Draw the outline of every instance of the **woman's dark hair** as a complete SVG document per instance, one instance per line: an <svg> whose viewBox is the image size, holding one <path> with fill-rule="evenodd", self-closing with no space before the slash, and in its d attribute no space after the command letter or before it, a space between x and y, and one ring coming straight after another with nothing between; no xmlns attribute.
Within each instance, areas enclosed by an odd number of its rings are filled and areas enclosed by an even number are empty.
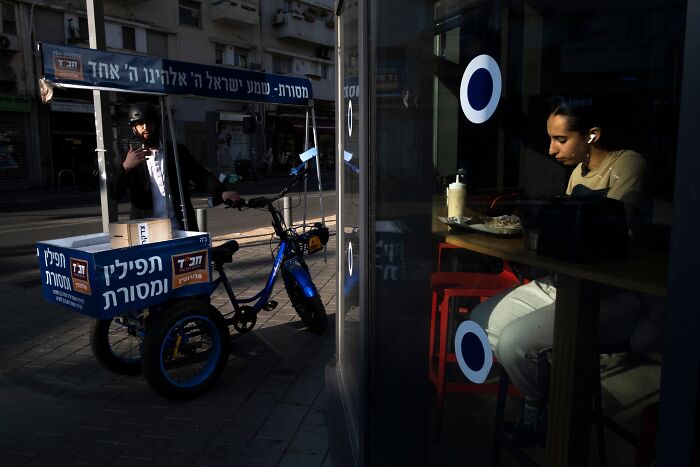
<svg viewBox="0 0 700 467"><path fill-rule="evenodd" d="M603 99L594 98L576 99L572 98L568 99L560 99L554 101L553 109L550 115L559 115L567 118L567 124L568 130L578 132L586 137L590 128L597 127L601 129L601 136L597 143L604 148L610 149L614 144L616 133L611 122L613 114L610 107L607 102L603 103Z"/></svg>

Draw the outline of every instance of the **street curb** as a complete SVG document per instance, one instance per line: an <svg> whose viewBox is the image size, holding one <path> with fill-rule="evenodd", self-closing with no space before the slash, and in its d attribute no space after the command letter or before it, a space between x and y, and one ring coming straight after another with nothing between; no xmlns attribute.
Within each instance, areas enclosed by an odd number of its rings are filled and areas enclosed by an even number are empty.
<svg viewBox="0 0 700 467"><path fill-rule="evenodd" d="M236 234L222 235L211 238L212 244L216 243L222 243L229 240L236 240L239 245L247 245L255 241L254 239L264 237L270 237L275 234L272 227L266 227ZM336 225L336 215L325 217L325 224L330 230L333 235L335 230L329 228ZM316 222L321 222L321 218L316 218L307 220L307 225L312 225ZM268 240L258 240L255 244L263 244L268 242Z"/></svg>

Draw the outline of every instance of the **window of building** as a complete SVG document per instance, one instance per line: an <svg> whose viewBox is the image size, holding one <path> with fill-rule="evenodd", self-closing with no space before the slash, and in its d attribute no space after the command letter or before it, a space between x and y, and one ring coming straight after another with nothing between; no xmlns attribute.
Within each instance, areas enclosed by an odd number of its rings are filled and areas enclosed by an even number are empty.
<svg viewBox="0 0 700 467"><path fill-rule="evenodd" d="M68 44L87 43L89 39L88 22L86 17L80 17L70 14L64 14L65 26L65 39Z"/></svg>
<svg viewBox="0 0 700 467"><path fill-rule="evenodd" d="M136 50L136 42L135 29L132 27L122 26L122 40L124 49L132 50Z"/></svg>
<svg viewBox="0 0 700 467"><path fill-rule="evenodd" d="M223 44L215 43L215 64L223 64L224 62L225 47Z"/></svg>
<svg viewBox="0 0 700 467"><path fill-rule="evenodd" d="M200 21L201 15L201 3L191 0L179 0L179 24L195 27L200 27L201 25Z"/></svg>
<svg viewBox="0 0 700 467"><path fill-rule="evenodd" d="M215 59L215 63L221 65L229 65L237 67L246 68L248 67L248 50L237 48L233 46L219 43L214 43Z"/></svg>
<svg viewBox="0 0 700 467"><path fill-rule="evenodd" d="M37 41L41 41L57 43L61 43L65 41L64 20L62 12L41 8L36 8L34 20L35 27L33 32ZM41 25L41 27L37 27L36 25Z"/></svg>
<svg viewBox="0 0 700 467"><path fill-rule="evenodd" d="M273 58L273 73L286 74L291 73L292 69L292 61L291 57L288 57L276 55Z"/></svg>
<svg viewBox="0 0 700 467"><path fill-rule="evenodd" d="M167 39L167 35L165 33L149 30L146 31L147 48L147 52L152 55L160 57L168 57Z"/></svg>
<svg viewBox="0 0 700 467"><path fill-rule="evenodd" d="M238 51L235 53L234 60L234 66L241 67L247 67L248 59L247 55L247 51Z"/></svg>
<svg viewBox="0 0 700 467"><path fill-rule="evenodd" d="M2 32L8 34L17 34L16 16L14 3L7 1L1 1L2 17Z"/></svg>
<svg viewBox="0 0 700 467"><path fill-rule="evenodd" d="M333 66L331 65L323 64L322 66L321 64L322 78L325 79L333 79Z"/></svg>

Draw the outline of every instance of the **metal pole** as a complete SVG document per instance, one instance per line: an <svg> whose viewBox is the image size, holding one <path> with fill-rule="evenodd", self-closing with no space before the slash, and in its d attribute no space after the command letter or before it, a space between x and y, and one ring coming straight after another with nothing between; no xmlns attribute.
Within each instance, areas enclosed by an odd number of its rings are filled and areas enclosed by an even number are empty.
<svg viewBox="0 0 700 467"><path fill-rule="evenodd" d="M312 124L314 146L317 150L316 161L317 176L319 195L319 200L321 215L321 220L325 225L325 219L324 212L322 186L321 180L320 161L320 154L318 151L317 135L316 128L315 110L313 106L313 100L311 108Z"/></svg>
<svg viewBox="0 0 700 467"><path fill-rule="evenodd" d="M316 162L317 179L319 194L319 200L321 215L321 221L325 226L325 219L323 201L322 185L321 180L320 163L320 159L321 155L318 149L317 135L316 128L315 109L313 105L313 100L310 100L311 106L311 110L312 124L314 147L316 148L317 152L315 160ZM328 249L324 248L324 262L327 261L327 250Z"/></svg>
<svg viewBox="0 0 700 467"><path fill-rule="evenodd" d="M198 226L198 230L201 232L207 232L207 209L205 208L197 208L196 211L196 217Z"/></svg>
<svg viewBox="0 0 700 467"><path fill-rule="evenodd" d="M292 212L291 197L285 195L282 199L283 208L282 209L283 213L283 217L285 224L288 228L292 226Z"/></svg>
<svg viewBox="0 0 700 467"><path fill-rule="evenodd" d="M180 169L179 159L177 150L177 146L174 127L173 115L170 103L170 99L167 95L164 100L166 104L171 138L177 178L180 200L181 204L180 204L185 230L189 230L189 226L187 218L187 214L185 204L184 192L183 187Z"/></svg>
<svg viewBox="0 0 700 467"><path fill-rule="evenodd" d="M308 136L309 130L309 117L308 106L305 115L305 130L304 151L309 150L309 140ZM304 202L303 225L305 230L306 226L307 212L307 185L308 180L305 176L304 181ZM305 164L305 169L308 168L308 160Z"/></svg>
<svg viewBox="0 0 700 467"><path fill-rule="evenodd" d="M109 196L107 178L113 174L115 163L115 156L109 148L113 148L113 141L109 98L106 92L103 98L101 91L93 90L93 96L96 136L96 149L98 165L100 176L100 195L103 232L109 232L109 223L117 220L118 216L117 203ZM106 50L103 4L102 0L86 0L86 6L88 21L89 44L92 49Z"/></svg>
<svg viewBox="0 0 700 467"><path fill-rule="evenodd" d="M163 148L167 148L167 143L168 141L166 127L166 107L165 96L159 96L160 115L161 119L159 128L160 130L160 140L159 142ZM166 156L163 161L163 172L165 175L166 181L164 185L165 197L166 201L165 205L167 218L171 218L175 214L170 212L171 205L170 200L172 199L170 187L170 182L168 174L168 162Z"/></svg>

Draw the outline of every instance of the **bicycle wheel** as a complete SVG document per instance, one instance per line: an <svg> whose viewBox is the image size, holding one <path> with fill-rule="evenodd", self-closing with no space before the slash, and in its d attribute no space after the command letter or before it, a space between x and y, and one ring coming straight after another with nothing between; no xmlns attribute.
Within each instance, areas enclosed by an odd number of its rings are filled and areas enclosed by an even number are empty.
<svg viewBox="0 0 700 467"><path fill-rule="evenodd" d="M313 332L320 335L324 334L327 327L327 317L325 308L314 285L315 293L313 297L305 297L300 286L294 278L292 274L283 270L282 275L286 290L290 298L292 304L303 323Z"/></svg>
<svg viewBox="0 0 700 467"><path fill-rule="evenodd" d="M202 393L218 379L225 367L229 353L229 334L224 319L219 311L204 301L196 300L189 300L177 303L165 310L153 324L143 343L142 366L146 380L154 391L165 398L177 400L190 399Z"/></svg>
<svg viewBox="0 0 700 467"><path fill-rule="evenodd" d="M141 364L142 322L141 314L137 317L121 316L110 319L93 321L90 331L90 343L93 354L103 367L115 373L125 375L138 375L141 371Z"/></svg>

